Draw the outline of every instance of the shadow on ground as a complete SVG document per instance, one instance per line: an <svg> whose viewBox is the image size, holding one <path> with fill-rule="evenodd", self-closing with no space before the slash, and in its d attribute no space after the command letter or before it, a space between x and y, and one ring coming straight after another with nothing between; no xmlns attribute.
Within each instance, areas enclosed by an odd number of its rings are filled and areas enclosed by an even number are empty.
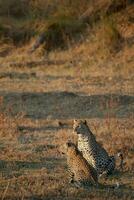
<svg viewBox="0 0 134 200"><path fill-rule="evenodd" d="M121 118L125 117L129 117L133 115L134 107L134 96L124 95L111 94L101 95L96 95L86 96L73 93L69 92L53 92L40 93L10 93L6 94L1 92L0 96L3 96L3 104L1 108L3 112L9 108L13 115L17 114L23 111L27 117L35 119L42 119L40 118L49 119L61 119L84 118L105 118L108 114L110 118L111 117L117 117Z"/></svg>
<svg viewBox="0 0 134 200"><path fill-rule="evenodd" d="M10 62L9 65L11 67L18 67L16 68L20 67L18 68L23 67L27 67L31 68L45 65L62 65L66 63L68 61L66 60L48 60L50 59L46 60L42 59L42 60L33 61L21 62Z"/></svg>
<svg viewBox="0 0 134 200"><path fill-rule="evenodd" d="M37 131L37 132L52 131L57 131L61 129L61 128L64 129L71 129L71 127L70 127L66 125L66 126L61 127L59 126L45 126L37 127L23 126L18 126L18 130L22 132L33 132Z"/></svg>
<svg viewBox="0 0 134 200"><path fill-rule="evenodd" d="M23 79L26 80L24 79L36 78L36 73L31 73L29 74L25 73L11 72L2 72L4 73L0 73L0 79L4 78L17 79Z"/></svg>
<svg viewBox="0 0 134 200"><path fill-rule="evenodd" d="M3 104L1 107L1 111L6 111L10 110L10 112L14 115L18 114L23 111L27 117L35 119L62 119L83 118L93 118L97 117L100 118L104 118L108 115L110 117L117 117L121 118L125 117L129 117L133 115L134 109L134 96L112 94L84 96L77 94L69 92L47 92L45 93L7 93L9 94L4 93L0 93L1 96L3 96Z"/></svg>
<svg viewBox="0 0 134 200"><path fill-rule="evenodd" d="M12 172L14 171L19 172L21 170L36 170L40 169L45 168L49 170L52 170L58 166L59 166L59 163L62 163L63 159L59 158L51 157L53 158L43 158L40 162L28 161L10 161L0 160L0 173L7 174L7 175Z"/></svg>

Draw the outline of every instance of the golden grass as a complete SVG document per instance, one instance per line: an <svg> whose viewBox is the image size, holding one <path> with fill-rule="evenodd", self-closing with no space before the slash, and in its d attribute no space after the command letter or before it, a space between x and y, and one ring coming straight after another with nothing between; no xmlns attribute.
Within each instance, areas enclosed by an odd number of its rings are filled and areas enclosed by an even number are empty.
<svg viewBox="0 0 134 200"><path fill-rule="evenodd" d="M110 101L105 102L104 94L116 94L125 100L124 95L132 99L134 90L133 68L134 62L134 57L133 44L127 43L127 38L122 49L117 53L108 53L106 47L101 49L100 42L101 38L98 34L103 30L98 31L98 27L95 27L92 35L89 28L79 43L71 45L69 49L65 51L54 51L50 53L48 61L39 56L41 48L34 54L28 55L29 44L20 48L14 48L11 44L11 52L10 45L1 47L0 54L4 49L5 54L1 54L0 61L0 136L0 198L4 200L23 199L72 199L90 199L99 200L106 199L125 200L134 198L134 185L133 181L134 177L134 146L133 107L133 103L126 100L123 105L111 98ZM88 191L82 188L78 189L68 184L66 168L66 158L61 153L64 149L64 145L67 140L77 141L77 137L72 132L72 122L75 115L79 118L86 118L91 129L95 134L97 139L107 150L112 155L120 150L123 152L125 164L123 172L118 171L107 180L100 180L101 183L113 185L119 182L120 186L118 190L102 190L94 188ZM91 117L87 118L87 112L92 115L88 109L88 102L81 105L79 101L77 107L81 106L81 112L78 117L75 109L71 107L67 108L74 98L73 93L77 93L78 97L83 94L89 97L95 94L93 102L99 101L99 105L94 103L94 108L98 117ZM62 106L58 103L63 95ZM45 103L51 107L51 109L47 108ZM62 127L58 122L62 122ZM120 20L121 14L118 17ZM121 115L125 116L123 119Z"/></svg>
<svg viewBox="0 0 134 200"><path fill-rule="evenodd" d="M111 109L119 107L118 102L111 100L107 106L109 111L104 119L97 118L87 119L89 125L96 136L98 141L103 144L103 145L111 155L120 150L122 151L125 159L124 171L116 173L106 181L100 180L103 184L115 185L118 181L121 187L116 191L99 190L94 188L89 191L82 189L77 189L69 185L66 170L66 158L61 153L64 149L64 144L69 140L76 142L77 138L72 133L72 119L68 120L61 120L63 127L59 126L58 120L52 118L51 112L47 119L31 119L27 117L24 110L26 98L25 100L25 96L19 105L23 113L19 113L15 117L11 115L13 111L12 104L6 108L6 113L1 112L0 124L1 130L0 134L1 140L0 146L1 150L0 163L0 197L4 199L16 199L14 198L27 199L33 198L42 199L62 199L66 198L73 199L113 199L127 199L125 198L132 199L134 187L133 180L133 171L134 163L133 154L134 150L133 135L133 116L123 119L115 117L111 119L110 115ZM45 70L43 66L33 68L25 67L20 69L12 66L3 71L4 67L1 69L1 73L6 72L22 74L26 74L28 75L26 79L19 76L17 79L17 74L12 77L3 77L0 81L3 86L1 90L2 94L4 94L4 90L9 93L12 92L16 92L23 93L27 91L35 93L44 92L50 92L55 90L55 85L57 85L58 90L61 91L83 92L87 94L102 94L113 91L113 93L124 94L132 94L133 90L131 74L128 69L130 77L125 78L126 74L126 69L120 69L116 75L112 72L116 69L113 69L111 74L112 65L109 69L105 70L105 75L102 75L102 69L96 67L93 75L89 75L87 79L84 73L80 78L81 72L77 71L76 66L72 66L74 71L77 72L77 76L67 70L66 63L59 67L54 64L52 69L47 65ZM105 108L105 102L100 102L100 108L103 112ZM1 108L5 101L5 97L1 96ZM74 79L66 79L65 75L67 71L68 75ZM45 81L44 77L52 74L53 71L53 77L48 77ZM41 107L37 104L32 108L37 109ZM61 110L61 116L65 114L63 110ZM36 73L35 77L30 73ZM124 81L124 86L120 84ZM52 79L57 76L59 77L56 79ZM60 56L57 52L57 57ZM12 57L9 57L10 62ZM18 62L21 62L18 57ZM36 75L38 78L36 81Z"/></svg>
<svg viewBox="0 0 134 200"><path fill-rule="evenodd" d="M82 189L75 189L68 184L66 169L66 159L59 151L64 148L64 145L67 140L75 141L76 139L72 132L72 120L66 121L66 128L61 129L57 124L57 121L52 120L37 120L35 121L23 118L23 121L19 120L18 127L25 127L23 128L19 128L13 139L7 136L1 145L1 154L0 165L1 175L0 182L1 198L8 199L20 198L27 199L31 197L36 198L34 197L49 199L53 199L66 198L67 196L72 199L79 198L79 199L86 198L88 199L91 194L92 199L100 199L107 198L108 193L105 191L101 191L93 189L89 192ZM101 142L111 155L115 154L119 149L123 152L125 164L123 172L117 173L104 183L113 185L119 182L121 188L115 192L113 191L110 192L110 199L120 199L120 193L124 200L127 194L129 199L131 199L134 186L132 177L134 164L133 151L134 144L132 139L133 137L133 119L120 119L116 118L110 119L107 118L102 120L98 119L94 119L88 120L88 123L95 134L99 142ZM14 128L10 127L10 130L14 132ZM7 143L7 140L13 141ZM104 184L103 180L100 181Z"/></svg>

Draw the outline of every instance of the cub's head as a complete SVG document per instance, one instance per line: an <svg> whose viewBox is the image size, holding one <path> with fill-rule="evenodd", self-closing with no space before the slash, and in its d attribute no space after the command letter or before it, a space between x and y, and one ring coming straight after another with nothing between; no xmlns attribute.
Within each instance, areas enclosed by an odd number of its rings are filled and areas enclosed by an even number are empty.
<svg viewBox="0 0 134 200"><path fill-rule="evenodd" d="M85 135L88 131L89 133L89 128L87 124L87 121L85 120L76 120L75 118L73 125L73 131L77 133L78 134L80 134Z"/></svg>
<svg viewBox="0 0 134 200"><path fill-rule="evenodd" d="M73 154L77 154L78 152L78 150L75 144L71 142L67 142L66 144L67 150L67 154L70 154L68 155Z"/></svg>

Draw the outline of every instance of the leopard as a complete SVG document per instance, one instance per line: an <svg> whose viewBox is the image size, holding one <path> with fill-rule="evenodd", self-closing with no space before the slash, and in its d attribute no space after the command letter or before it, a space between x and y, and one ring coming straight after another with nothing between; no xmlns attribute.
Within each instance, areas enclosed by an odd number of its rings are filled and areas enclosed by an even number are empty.
<svg viewBox="0 0 134 200"><path fill-rule="evenodd" d="M75 144L71 142L67 142L66 145L66 150L67 162L69 177L69 183L71 183L78 187L85 186L98 185L98 176L97 172L87 161L83 156L81 152L80 152Z"/></svg>
<svg viewBox="0 0 134 200"><path fill-rule="evenodd" d="M121 157L121 154L120 154L109 156L108 152L106 151L102 145L98 142L97 141L95 136L90 129L88 125L86 120L79 120L75 119L73 123L73 132L77 134L78 138L77 144L79 151L81 151L83 155L83 156L87 161L97 172L99 177L100 177L103 175L105 175L107 177L113 173L115 169L116 165L116 161L117 157Z"/></svg>

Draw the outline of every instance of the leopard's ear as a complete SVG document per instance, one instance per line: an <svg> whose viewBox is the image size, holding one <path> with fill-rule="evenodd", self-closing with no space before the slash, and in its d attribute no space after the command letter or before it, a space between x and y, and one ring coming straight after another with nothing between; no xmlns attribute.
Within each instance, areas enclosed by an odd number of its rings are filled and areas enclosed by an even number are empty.
<svg viewBox="0 0 134 200"><path fill-rule="evenodd" d="M79 155L80 153L80 152L76 147L75 152L76 150L76 155Z"/></svg>
<svg viewBox="0 0 134 200"><path fill-rule="evenodd" d="M66 147L70 147L74 145L73 144L69 139L66 144L68 146Z"/></svg>
<svg viewBox="0 0 134 200"><path fill-rule="evenodd" d="M70 144L72 143L68 142L66 143L67 147L70 147L72 145Z"/></svg>
<svg viewBox="0 0 134 200"><path fill-rule="evenodd" d="M86 126L87 125L87 121L85 120L83 120L83 122Z"/></svg>

